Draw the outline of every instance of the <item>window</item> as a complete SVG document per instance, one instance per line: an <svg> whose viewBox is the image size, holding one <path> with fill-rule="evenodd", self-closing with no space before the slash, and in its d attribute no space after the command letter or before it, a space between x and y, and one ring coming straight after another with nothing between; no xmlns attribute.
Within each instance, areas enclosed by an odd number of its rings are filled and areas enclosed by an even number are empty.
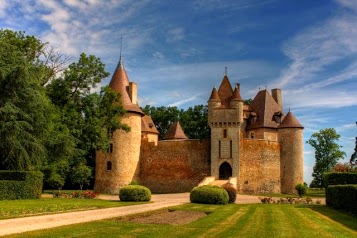
<svg viewBox="0 0 357 238"><path fill-rule="evenodd" d="M227 138L227 129L224 129L223 132L223 138Z"/></svg>
<svg viewBox="0 0 357 238"><path fill-rule="evenodd" d="M250 138L253 139L255 138L255 133L254 132L250 132Z"/></svg>
<svg viewBox="0 0 357 238"><path fill-rule="evenodd" d="M107 171L113 170L112 169L112 162L111 161L107 161Z"/></svg>
<svg viewBox="0 0 357 238"><path fill-rule="evenodd" d="M113 143L110 143L109 148L109 153L113 153Z"/></svg>
<svg viewBox="0 0 357 238"><path fill-rule="evenodd" d="M219 141L219 158L221 158L221 141Z"/></svg>
<svg viewBox="0 0 357 238"><path fill-rule="evenodd" d="M233 155L232 146L232 140L230 140L230 158L233 158L232 153Z"/></svg>

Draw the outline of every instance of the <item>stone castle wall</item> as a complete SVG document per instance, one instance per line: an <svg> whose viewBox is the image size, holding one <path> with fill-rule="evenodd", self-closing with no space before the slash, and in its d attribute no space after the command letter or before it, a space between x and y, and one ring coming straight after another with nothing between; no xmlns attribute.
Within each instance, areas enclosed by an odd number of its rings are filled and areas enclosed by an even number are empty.
<svg viewBox="0 0 357 238"><path fill-rule="evenodd" d="M205 177L210 175L210 144L208 140L201 141L197 140L183 140L161 141L155 147L154 143L147 142L147 140L142 140L140 163L140 184L148 187L154 193L165 193L188 192L200 182Z"/></svg>
<svg viewBox="0 0 357 238"><path fill-rule="evenodd" d="M240 145L240 166L238 188L239 192L247 194L280 193L280 143L265 140L249 139L242 139Z"/></svg>
<svg viewBox="0 0 357 238"><path fill-rule="evenodd" d="M94 191L103 193L118 194L120 188L128 184L134 180L138 180L141 137L141 116L137 114L128 112L122 118L121 122L126 124L132 129L129 133L122 130L117 130L114 132L112 141L113 147L112 153L105 153L101 151L98 151L96 157L96 178L94 187ZM109 171L106 163L111 162L111 168Z"/></svg>
<svg viewBox="0 0 357 238"><path fill-rule="evenodd" d="M283 128L278 130L279 136L279 140L281 143L281 193L296 193L295 186L300 183L303 183L303 130L300 128Z"/></svg>

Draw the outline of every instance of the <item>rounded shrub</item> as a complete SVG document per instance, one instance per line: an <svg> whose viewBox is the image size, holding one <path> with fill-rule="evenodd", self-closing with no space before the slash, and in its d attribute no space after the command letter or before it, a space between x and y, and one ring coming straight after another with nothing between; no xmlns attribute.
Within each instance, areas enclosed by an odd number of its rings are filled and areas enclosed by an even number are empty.
<svg viewBox="0 0 357 238"><path fill-rule="evenodd" d="M122 201L150 201L151 199L151 190L146 187L139 185L129 185L121 188L119 192L119 199Z"/></svg>
<svg viewBox="0 0 357 238"><path fill-rule="evenodd" d="M234 203L236 201L237 195L237 191L233 186L232 184L228 183L227 183L222 186L227 192L229 196L229 203Z"/></svg>
<svg viewBox="0 0 357 238"><path fill-rule="evenodd" d="M216 186L207 185L203 185L205 186L194 187L191 192L190 195L190 201L193 203L214 204L227 204L229 201L229 196L227 192L224 188Z"/></svg>
<svg viewBox="0 0 357 238"><path fill-rule="evenodd" d="M307 190L307 187L303 184L297 184L295 187L296 191L297 190L299 197L301 197L306 194Z"/></svg>

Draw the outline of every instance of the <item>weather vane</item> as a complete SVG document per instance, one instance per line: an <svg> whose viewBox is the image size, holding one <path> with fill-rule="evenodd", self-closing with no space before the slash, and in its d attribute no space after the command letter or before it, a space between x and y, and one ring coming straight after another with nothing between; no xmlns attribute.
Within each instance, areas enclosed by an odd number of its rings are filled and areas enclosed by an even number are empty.
<svg viewBox="0 0 357 238"><path fill-rule="evenodd" d="M225 74L227 77L227 71L228 69L225 65Z"/></svg>

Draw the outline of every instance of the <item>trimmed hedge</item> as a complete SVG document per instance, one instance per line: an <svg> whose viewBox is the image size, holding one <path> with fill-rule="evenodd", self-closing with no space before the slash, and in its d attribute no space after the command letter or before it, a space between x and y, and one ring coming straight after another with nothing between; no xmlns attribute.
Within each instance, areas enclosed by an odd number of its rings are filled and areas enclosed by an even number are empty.
<svg viewBox="0 0 357 238"><path fill-rule="evenodd" d="M326 191L326 204L336 209L342 209L350 211L355 214L357 214L357 185L329 185Z"/></svg>
<svg viewBox="0 0 357 238"><path fill-rule="evenodd" d="M151 199L151 192L149 188L139 185L129 185L122 187L119 192L119 199L122 201L150 201Z"/></svg>
<svg viewBox="0 0 357 238"><path fill-rule="evenodd" d="M227 204L229 201L229 196L227 192L224 188L216 186L206 185L202 185L204 186L194 187L192 190L190 194L190 201L193 203L214 204Z"/></svg>
<svg viewBox="0 0 357 238"><path fill-rule="evenodd" d="M0 200L29 199L40 198L42 192L43 180L43 174L38 171L0 171Z"/></svg>
<svg viewBox="0 0 357 238"><path fill-rule="evenodd" d="M229 196L229 203L234 203L236 201L237 195L237 191L233 186L232 184L228 183L225 184L221 187L224 188L227 192Z"/></svg>
<svg viewBox="0 0 357 238"><path fill-rule="evenodd" d="M328 173L325 173L324 176L324 181L325 191L329 185L340 185L353 184L357 184L357 173L345 172L332 172Z"/></svg>

